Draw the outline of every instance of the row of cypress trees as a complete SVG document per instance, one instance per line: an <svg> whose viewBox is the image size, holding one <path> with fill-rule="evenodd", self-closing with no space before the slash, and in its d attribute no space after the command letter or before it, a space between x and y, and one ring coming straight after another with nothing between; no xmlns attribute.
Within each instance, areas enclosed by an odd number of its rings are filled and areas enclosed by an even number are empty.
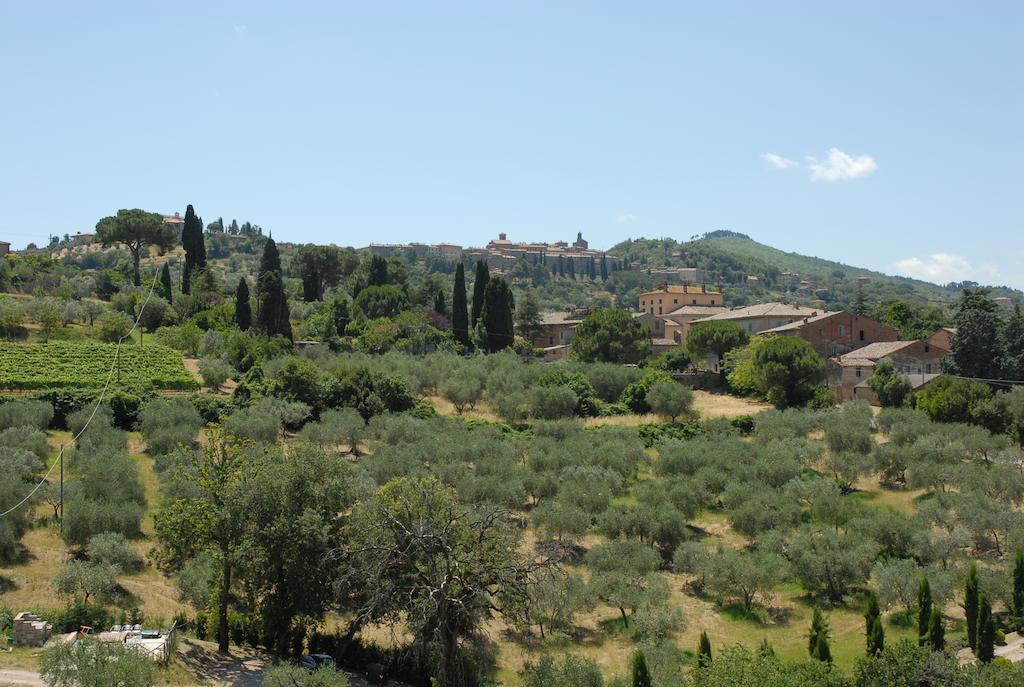
<svg viewBox="0 0 1024 687"><path fill-rule="evenodd" d="M468 349L475 345L490 354L511 347L514 340L513 311L515 307L514 298L510 288L504 279L490 277L488 264L482 260L477 262L471 303L467 304L467 293L464 266L460 263L456 268L452 299L452 331L456 340Z"/></svg>

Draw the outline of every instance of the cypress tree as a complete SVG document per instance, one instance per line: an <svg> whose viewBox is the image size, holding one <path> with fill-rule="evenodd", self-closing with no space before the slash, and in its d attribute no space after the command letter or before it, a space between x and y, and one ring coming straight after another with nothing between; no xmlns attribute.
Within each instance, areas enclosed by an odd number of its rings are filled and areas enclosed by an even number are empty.
<svg viewBox="0 0 1024 687"><path fill-rule="evenodd" d="M512 293L504 279L496 278L488 281L483 298L483 309L480 315L480 319L486 332L486 341L485 348L488 353L493 353L511 347L514 341L514 322L513 317L514 301Z"/></svg>
<svg viewBox="0 0 1024 687"><path fill-rule="evenodd" d="M976 632L978 647L976 651L978 660L985 664L992 661L994 657L996 624L992 612L991 605L986 594L982 592L979 599L978 624Z"/></svg>
<svg viewBox="0 0 1024 687"><path fill-rule="evenodd" d="M446 314L445 302L444 295L442 291L439 290L435 292L433 308L436 313L443 316Z"/></svg>
<svg viewBox="0 0 1024 687"><path fill-rule="evenodd" d="M822 662L829 663L833 662L827 635L823 633L818 636L817 641L813 655L814 658Z"/></svg>
<svg viewBox="0 0 1024 687"><path fill-rule="evenodd" d="M884 628L880 617L876 617L873 622L872 628L869 637L869 641L868 654L872 656L879 656L884 650L885 639Z"/></svg>
<svg viewBox="0 0 1024 687"><path fill-rule="evenodd" d="M968 644L973 650L977 651L977 638L979 603L979 588L976 565L972 560L969 566L965 583L965 589L964 606L966 618L968 638Z"/></svg>
<svg viewBox="0 0 1024 687"><path fill-rule="evenodd" d="M575 260L574 258L570 258L567 260L568 264L568 273L570 278L574 280L576 279Z"/></svg>
<svg viewBox="0 0 1024 687"><path fill-rule="evenodd" d="M702 631L699 639L698 652L698 665L701 667L708 667L712 662L712 651L710 641L705 631Z"/></svg>
<svg viewBox="0 0 1024 687"><path fill-rule="evenodd" d="M944 630L941 611L937 608L933 606L928 629L928 640L930 648L934 651L943 651L945 647Z"/></svg>
<svg viewBox="0 0 1024 687"><path fill-rule="evenodd" d="M480 317L484 304L484 295L489 279L489 268L485 261L481 260L477 262L473 290L471 316L471 326L475 327Z"/></svg>
<svg viewBox="0 0 1024 687"><path fill-rule="evenodd" d="M468 349L470 345L469 322L467 307L466 288L464 270L464 265L460 262L456 269L452 300L452 331L455 339Z"/></svg>
<svg viewBox="0 0 1024 687"><path fill-rule="evenodd" d="M868 653L872 654L872 634L875 622L880 618L880 608L876 592L869 591L867 608L864 615L865 619L865 634Z"/></svg>
<svg viewBox="0 0 1024 687"><path fill-rule="evenodd" d="M631 663L632 680L631 683L632 687L652 687L652 680L650 672L648 668L645 656L641 649L637 649L632 656Z"/></svg>
<svg viewBox="0 0 1024 687"><path fill-rule="evenodd" d="M927 577L922 576L919 583L918 598L918 640L919 646L924 646L927 640L928 626L930 621L933 603L930 587Z"/></svg>
<svg viewBox="0 0 1024 687"><path fill-rule="evenodd" d="M560 254L557 261L557 272L560 277L565 277L564 261L563 256Z"/></svg>
<svg viewBox="0 0 1024 687"><path fill-rule="evenodd" d="M369 271L368 286L382 286L388 284L388 268L386 260L382 257L378 255L373 255L370 260L369 267Z"/></svg>
<svg viewBox="0 0 1024 687"><path fill-rule="evenodd" d="M237 286L235 296L235 320L240 330L246 331L252 327L252 318L249 294L249 290L245 278L241 277Z"/></svg>
<svg viewBox="0 0 1024 687"><path fill-rule="evenodd" d="M191 276L196 272L205 268L207 262L202 220L196 214L193 207L190 203L186 209L181 238L185 254L186 269L183 273L183 280L182 284L184 293L190 293Z"/></svg>
<svg viewBox="0 0 1024 687"><path fill-rule="evenodd" d="M170 303L172 302L172 288L171 277L168 263L165 262L163 265L160 278L162 294L165 299Z"/></svg>
<svg viewBox="0 0 1024 687"><path fill-rule="evenodd" d="M607 281L609 274L608 270L607 259L605 255L602 255L600 262L600 275L602 281Z"/></svg>
<svg viewBox="0 0 1024 687"><path fill-rule="evenodd" d="M1016 552L1012 586L1012 607L1011 609L1016 626L1018 630L1024 630L1024 548L1018 548Z"/></svg>
<svg viewBox="0 0 1024 687"><path fill-rule="evenodd" d="M269 336L279 335L291 339L292 335L289 309L282 279L280 258L275 241L269 237L265 244L260 266L260 270L257 281L257 320L260 330Z"/></svg>
<svg viewBox="0 0 1024 687"><path fill-rule="evenodd" d="M827 621L819 608L815 608L812 617L811 625L808 635L808 652L811 657L817 658L817 652L821 637L827 637L830 633L829 625Z"/></svg>

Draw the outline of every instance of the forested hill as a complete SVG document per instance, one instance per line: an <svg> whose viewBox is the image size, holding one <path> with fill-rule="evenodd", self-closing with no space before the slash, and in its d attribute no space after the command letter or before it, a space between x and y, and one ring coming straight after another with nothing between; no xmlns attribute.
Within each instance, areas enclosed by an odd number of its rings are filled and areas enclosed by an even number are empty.
<svg viewBox="0 0 1024 687"><path fill-rule="evenodd" d="M943 286L920 280L895 276L826 259L787 252L758 242L743 234L729 231L715 231L684 243L671 238L653 239L629 239L611 247L610 252L649 267L672 266L702 268L707 282L726 286L743 284L749 275L757 277L764 292L781 295L792 292L800 284L790 282L781 275L786 272L799 274L800 278L814 281L814 295L831 304L851 303L859 290L870 301L880 301L895 298L921 303L944 304L956 299L962 287L975 285L971 282ZM1020 291L996 286L992 295L1007 295L1020 299L1024 296ZM866 277L867 281L857 281L861 277Z"/></svg>

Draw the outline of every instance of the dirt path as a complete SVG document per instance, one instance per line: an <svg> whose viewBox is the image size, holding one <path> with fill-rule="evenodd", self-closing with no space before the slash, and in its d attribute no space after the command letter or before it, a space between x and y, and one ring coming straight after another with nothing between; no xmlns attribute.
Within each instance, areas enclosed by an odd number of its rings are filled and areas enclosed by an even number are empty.
<svg viewBox="0 0 1024 687"><path fill-rule="evenodd" d="M181 640L178 649L178 660L204 684L237 687L260 687L262 683L262 672L266 658L264 654L250 649L232 646L229 654L225 655L218 652L215 643L186 638Z"/></svg>
<svg viewBox="0 0 1024 687"><path fill-rule="evenodd" d="M36 687L44 687L45 684L39 673L25 670L9 669L0 669L0 685L26 685Z"/></svg>

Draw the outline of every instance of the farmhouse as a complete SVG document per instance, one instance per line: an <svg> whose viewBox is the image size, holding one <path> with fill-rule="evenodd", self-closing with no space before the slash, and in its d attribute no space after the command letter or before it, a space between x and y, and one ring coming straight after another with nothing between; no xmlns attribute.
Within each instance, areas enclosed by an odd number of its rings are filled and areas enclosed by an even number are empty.
<svg viewBox="0 0 1024 687"><path fill-rule="evenodd" d="M680 325L700 317L705 317L723 311L723 298L720 292L708 289L706 285L677 285L663 284L656 289L639 294L639 315L642 322L648 325L654 338L674 338L675 327L670 335L666 330L666 323ZM680 311L686 306L693 308L684 313ZM677 344L686 339L683 335Z"/></svg>
<svg viewBox="0 0 1024 687"><path fill-rule="evenodd" d="M825 358L844 354L876 342L893 342L899 340L899 333L895 328L846 311L834 311L800 319L774 328L763 330L760 334L774 334L782 336L798 336L809 342L818 354Z"/></svg>
<svg viewBox="0 0 1024 687"><path fill-rule="evenodd" d="M691 326L701 322L712 321L734 321L751 334L757 333L808 318L816 317L823 314L821 310L803 307L793 304L777 302L741 307L737 307L702 318L690 321Z"/></svg>
<svg viewBox="0 0 1024 687"><path fill-rule="evenodd" d="M829 383L841 401L856 398L866 398L870 401L874 397L864 382L873 375L876 364L884 358L892 361L897 370L911 379L912 386L922 387L940 374L942 361L950 353L945 349L937 347L925 340L877 342L830 360Z"/></svg>

